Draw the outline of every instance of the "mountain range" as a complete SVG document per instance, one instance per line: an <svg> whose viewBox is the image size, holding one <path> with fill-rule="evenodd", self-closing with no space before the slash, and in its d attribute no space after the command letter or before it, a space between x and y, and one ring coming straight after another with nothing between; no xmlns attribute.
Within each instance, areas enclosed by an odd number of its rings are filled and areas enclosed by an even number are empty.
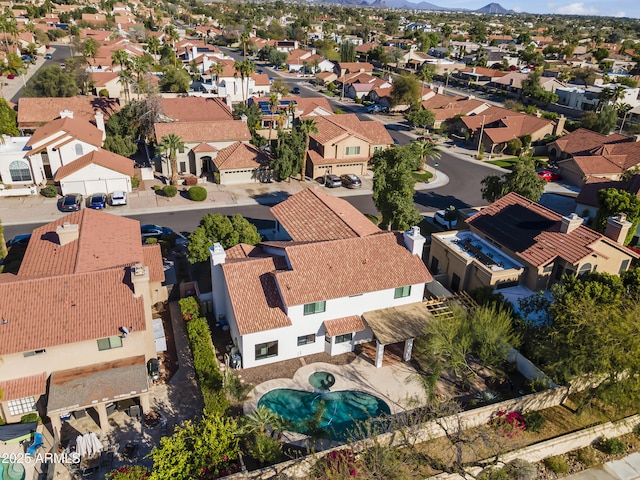
<svg viewBox="0 0 640 480"><path fill-rule="evenodd" d="M442 7L425 1L421 1L416 3L406 0L375 0L371 3L365 0L319 0L324 3L333 3L347 5L370 6L382 8L400 8L426 10L441 11L470 11L478 13L497 14L505 14L516 13L512 10L508 10L497 3L490 3L476 10L472 10L461 8L453 8Z"/></svg>

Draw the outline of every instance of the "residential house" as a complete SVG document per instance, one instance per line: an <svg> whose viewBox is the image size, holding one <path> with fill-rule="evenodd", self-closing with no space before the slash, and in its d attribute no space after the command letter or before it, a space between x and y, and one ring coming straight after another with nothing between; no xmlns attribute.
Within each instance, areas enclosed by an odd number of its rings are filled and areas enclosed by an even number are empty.
<svg viewBox="0 0 640 480"><path fill-rule="evenodd" d="M529 74L513 71L501 77L494 78L490 83L490 85L509 92L519 93L522 89L522 82L529 77ZM565 88L564 84L556 79L551 77L543 77L540 78L540 86L544 91L554 92L559 88Z"/></svg>
<svg viewBox="0 0 640 480"><path fill-rule="evenodd" d="M433 234L428 265L434 276L452 291L471 290L485 286L500 290L517 286L524 287L532 292L546 289L562 279L563 274L578 275L593 271L603 272L617 275L630 267L632 261L640 257L622 244L632 224L621 217L609 219L605 236L583 225L583 219L575 214L564 216L515 193L511 192L466 220L469 229Z"/></svg>
<svg viewBox="0 0 640 480"><path fill-rule="evenodd" d="M210 250L214 311L216 317L228 320L232 339L242 358L242 368L248 368L322 352L334 355L352 351L356 345L376 340L376 366L381 367L385 345L404 342L404 360L410 358L414 338L424 327L428 314L422 302L426 283L432 280L421 258L425 240L416 226L409 232L382 232L345 201L314 189L305 189L272 208L281 229L289 234L293 241L268 241L255 246L239 245L226 251L217 243Z"/></svg>
<svg viewBox="0 0 640 480"><path fill-rule="evenodd" d="M368 163L375 152L392 146L394 142L382 123L375 121L362 121L354 114L343 114L312 117L315 122L318 133L310 133L309 149L305 167L306 175L315 178L323 176L327 173L338 175L350 173L358 175L362 175L366 173Z"/></svg>
<svg viewBox="0 0 640 480"><path fill-rule="evenodd" d="M295 118L305 116L332 115L333 111L326 97L310 97L288 96L282 96L278 98L278 104L275 112L272 112L269 103L271 97L253 97L249 99L249 105L256 103L261 112L260 127L259 133L267 138L268 134L268 128L272 129L272 138L277 138L275 130L279 127L285 130L290 129Z"/></svg>
<svg viewBox="0 0 640 480"><path fill-rule="evenodd" d="M357 72L359 73L348 74L336 80L343 92L344 96L351 98L359 98L361 99L371 94L373 90L384 89L388 89L392 87L391 81L385 80L369 74L367 73Z"/></svg>
<svg viewBox="0 0 640 480"><path fill-rule="evenodd" d="M601 95L604 89L608 89L611 91L615 91L619 84L605 84L601 85L594 85L586 87L569 85L557 88L555 92L559 96L558 104L582 111L591 111L596 110L601 103ZM635 107L640 105L638 98L640 91L639 87L634 88L623 86L623 96L614 103L625 103Z"/></svg>
<svg viewBox="0 0 640 480"><path fill-rule="evenodd" d="M298 72L310 72L312 73L334 71L334 63L317 54L315 49L309 50L303 50L294 50L288 53L288 57L285 63L289 71Z"/></svg>
<svg viewBox="0 0 640 480"><path fill-rule="evenodd" d="M108 413L118 401L131 399L146 413L150 407L147 362L156 356L152 305L167 299L161 253L158 245L141 245L139 221L89 209L82 209L34 230L17 274L0 273L0 314L2 318L0 348L3 364L0 370L0 389L4 392L0 404L0 416L8 423L19 422L23 415L33 413L50 418L55 442L59 442L63 418L93 410L102 429L108 429Z"/></svg>
<svg viewBox="0 0 640 480"><path fill-rule="evenodd" d="M62 111L71 111L76 119L83 119L96 125L96 111L101 112L106 123L112 115L120 110L121 106L118 99L101 97L60 97L54 98L50 97L34 98L21 97L18 101L18 129L24 132L30 132L60 117Z"/></svg>
<svg viewBox="0 0 640 480"><path fill-rule="evenodd" d="M456 77L470 83L485 85L491 82L495 79L507 75L507 72L481 67L470 67L468 68L462 69L453 74Z"/></svg>
<svg viewBox="0 0 640 480"><path fill-rule="evenodd" d="M559 139L549 146L550 155L562 158L558 163L563 180L574 185L583 186L589 178L597 177L612 180L619 180L624 173L640 165L640 136L630 137L617 134L613 134L606 136L584 129L579 129Z"/></svg>
<svg viewBox="0 0 640 480"><path fill-rule="evenodd" d="M195 148L195 154L200 153L209 153L212 159L214 176L215 182L224 185L241 184L257 182L269 182L272 178L270 164L271 160L268 155L251 144L241 142L237 142L216 152L211 149L207 152L203 148L202 144Z"/></svg>
<svg viewBox="0 0 640 480"><path fill-rule="evenodd" d="M221 60L219 63L223 65L223 70L212 83L203 83L202 87L206 92L218 97L224 98L228 105L244 101L253 96L269 95L271 83L267 74L254 73L243 79L235 69L233 61Z"/></svg>
<svg viewBox="0 0 640 480"><path fill-rule="evenodd" d="M449 96L431 91L434 95L429 95L426 99L421 102L421 108L431 110L435 116L435 120L433 128L438 129L445 122L451 121L457 116L471 116L480 114L490 107L483 101L470 96L466 97L460 96Z"/></svg>
<svg viewBox="0 0 640 480"><path fill-rule="evenodd" d="M97 96L102 92L106 92L106 96L113 99L125 99L124 88L123 82L120 79L119 72L107 71L103 72L95 71L90 73L93 84L94 92Z"/></svg>
<svg viewBox="0 0 640 480"><path fill-rule="evenodd" d="M338 77L343 77L348 74L359 73L365 73L372 74L374 67L371 63L365 62L334 62L335 66L334 71Z"/></svg>

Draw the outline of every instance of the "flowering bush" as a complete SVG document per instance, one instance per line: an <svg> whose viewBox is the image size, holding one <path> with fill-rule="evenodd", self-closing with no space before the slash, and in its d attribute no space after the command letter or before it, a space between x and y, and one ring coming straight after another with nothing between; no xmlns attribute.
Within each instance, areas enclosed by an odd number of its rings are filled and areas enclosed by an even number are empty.
<svg viewBox="0 0 640 480"><path fill-rule="evenodd" d="M315 465L314 469L316 473L316 478L323 480L339 480L353 478L362 478L357 471L359 467L357 458L351 450L345 449L341 450L335 450L330 452L319 460Z"/></svg>
<svg viewBox="0 0 640 480"><path fill-rule="evenodd" d="M183 320L186 322L199 318L200 314L200 307L197 299L193 296L188 296L190 297L183 298L179 300L179 303Z"/></svg>
<svg viewBox="0 0 640 480"><path fill-rule="evenodd" d="M491 423L498 432L510 438L513 438L526 429L526 424L523 416L518 411L499 411Z"/></svg>
<svg viewBox="0 0 640 480"><path fill-rule="evenodd" d="M135 465L131 466L126 465L118 468L106 474L106 478L109 480L138 480L148 478L150 475L149 471L144 467L139 465Z"/></svg>

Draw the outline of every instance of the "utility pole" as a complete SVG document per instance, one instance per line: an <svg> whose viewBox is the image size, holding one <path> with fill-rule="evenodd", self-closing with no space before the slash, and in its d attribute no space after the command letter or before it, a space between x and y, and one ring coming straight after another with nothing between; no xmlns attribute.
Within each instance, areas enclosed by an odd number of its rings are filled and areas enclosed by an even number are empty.
<svg viewBox="0 0 640 480"><path fill-rule="evenodd" d="M485 115L483 115L482 118L482 122L479 140L478 144L478 148L477 157L479 157L481 152L482 144L482 139L484 130L485 120Z"/></svg>

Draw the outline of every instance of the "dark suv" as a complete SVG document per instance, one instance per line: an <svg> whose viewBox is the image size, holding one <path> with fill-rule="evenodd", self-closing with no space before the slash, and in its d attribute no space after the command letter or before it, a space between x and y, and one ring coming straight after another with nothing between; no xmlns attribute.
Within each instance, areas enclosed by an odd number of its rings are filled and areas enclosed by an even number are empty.
<svg viewBox="0 0 640 480"><path fill-rule="evenodd" d="M72 212L80 210L82 202L82 194L67 194L62 198L60 206L60 210L66 212Z"/></svg>
<svg viewBox="0 0 640 480"><path fill-rule="evenodd" d="M344 186L348 188L360 188L362 185L360 178L353 174L345 174L340 177L342 181L343 186Z"/></svg>

